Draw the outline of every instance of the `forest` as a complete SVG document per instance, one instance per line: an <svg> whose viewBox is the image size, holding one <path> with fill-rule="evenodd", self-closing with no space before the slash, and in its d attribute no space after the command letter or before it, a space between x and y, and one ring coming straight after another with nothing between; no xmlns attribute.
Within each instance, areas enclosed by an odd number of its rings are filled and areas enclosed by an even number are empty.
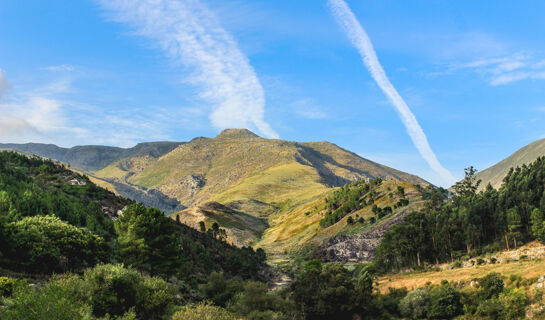
<svg viewBox="0 0 545 320"><path fill-rule="evenodd" d="M424 264L435 264L448 261L462 260L485 253L518 248L521 244L534 240L545 241L545 158L541 157L531 164L511 169L504 179L501 188L497 190L488 185L483 191L477 192L480 182L475 179L475 170L471 167L466 169L465 178L454 186L452 197L448 198L445 190L433 189L427 194L428 201L422 211L409 213L402 224L397 225L385 235L377 250L377 262L384 271L398 270L404 268L420 267Z"/></svg>

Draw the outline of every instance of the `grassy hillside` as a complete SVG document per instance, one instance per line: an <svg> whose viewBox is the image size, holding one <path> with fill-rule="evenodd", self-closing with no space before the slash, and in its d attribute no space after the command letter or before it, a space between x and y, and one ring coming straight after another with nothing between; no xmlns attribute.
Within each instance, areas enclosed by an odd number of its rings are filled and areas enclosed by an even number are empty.
<svg viewBox="0 0 545 320"><path fill-rule="evenodd" d="M488 168L477 173L476 177L482 180L480 187L481 191L490 183L493 187L497 189L501 186L503 179L511 168L521 166L524 164L529 164L537 159L537 158L545 155L545 138L534 142L518 150L507 158Z"/></svg>
<svg viewBox="0 0 545 320"><path fill-rule="evenodd" d="M357 182L345 187L331 189L317 196L311 201L300 205L293 209L279 211L269 217L269 223L271 227L266 230L261 239L256 245L281 260L288 255L297 255L311 252L325 242L333 237L340 235L348 236L361 234L379 228L410 210L421 208L422 204L420 189L410 183L397 180L388 180L377 184ZM336 192L348 193L350 189L361 187L369 184L369 189L361 198L374 194L373 199L368 199L365 204L361 204L355 208L348 210L346 214L335 223L325 227L320 224L331 210L328 205ZM385 214L378 214L375 207L380 208L392 207L392 212ZM409 204L394 208L400 199L407 199ZM404 187L405 196L397 194L398 187ZM354 223L348 223L350 219Z"/></svg>
<svg viewBox="0 0 545 320"><path fill-rule="evenodd" d="M364 159L333 144L324 142L300 143L260 138L246 129L227 129L215 138L197 138L156 159L152 157L134 157L117 161L95 173L98 178L114 179L146 188L154 188L168 196L179 200L181 204L188 207L209 201L216 201L225 204L235 201L259 201L271 204L293 200L302 203L331 187L337 187L356 180L380 178L387 179L392 178L427 185L425 181L419 178ZM259 214L259 212L247 212L251 214Z"/></svg>
<svg viewBox="0 0 545 320"><path fill-rule="evenodd" d="M346 217L338 224L322 230L316 230L321 213L305 216L310 208L322 206L320 202L334 188L356 181L370 181L376 178L387 180L407 181L407 186L415 184L426 186L427 182L417 177L362 158L329 142L312 142L304 143L262 138L245 129L226 129L214 138L196 138L187 143L154 143L140 144L130 149L88 146L65 149L49 145L28 145L10 146L28 152L36 151L44 155L86 168L93 181L123 196L160 209L168 214L178 212L171 216L196 228L201 220L208 226L216 222L226 229L229 242L241 245L247 245L259 241L261 246L273 252L291 251L293 246L300 247L309 239L312 247L346 230ZM368 231L372 226L353 226L353 233ZM372 211L370 207L356 214L366 216ZM377 205L383 205L384 199L376 199Z"/></svg>

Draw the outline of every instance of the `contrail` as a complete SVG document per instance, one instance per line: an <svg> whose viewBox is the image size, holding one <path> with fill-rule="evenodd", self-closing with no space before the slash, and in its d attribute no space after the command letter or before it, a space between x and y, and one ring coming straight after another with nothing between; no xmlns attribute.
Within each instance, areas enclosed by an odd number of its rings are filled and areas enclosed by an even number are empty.
<svg viewBox="0 0 545 320"><path fill-rule="evenodd" d="M429 144L426 136L413 114L406 103L389 80L378 59L370 39L365 31L358 21L353 13L347 5L344 0L328 0L328 4L337 22L347 34L350 40L359 52L365 65L378 85L394 106L398 112L401 119L404 124L409 135L421 155L433 170L447 183L452 183L456 180L451 173L440 164Z"/></svg>
<svg viewBox="0 0 545 320"><path fill-rule="evenodd" d="M175 62L192 68L195 72L188 80L200 89L201 97L213 103L214 107L210 117L213 125L219 128L238 127L254 127L268 137L277 138L277 134L264 119L265 95L256 73L232 36L223 29L213 13L198 0L97 0L100 5L110 13L114 20L129 24L138 34L155 41L164 52Z"/></svg>

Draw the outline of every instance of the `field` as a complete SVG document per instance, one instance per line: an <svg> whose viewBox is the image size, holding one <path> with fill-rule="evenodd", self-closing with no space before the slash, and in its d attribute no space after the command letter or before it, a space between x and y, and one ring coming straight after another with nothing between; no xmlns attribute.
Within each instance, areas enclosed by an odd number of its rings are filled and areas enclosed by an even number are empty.
<svg viewBox="0 0 545 320"><path fill-rule="evenodd" d="M500 262L494 264L472 265L459 268L450 268L453 266L445 264L441 266L439 271L416 272L393 274L382 277L378 280L380 292L388 292L388 288L398 288L405 287L410 290L421 287L430 282L434 284L438 284L443 280L468 283L475 278L480 278L492 272L496 272L501 274L507 278L512 275L517 275L527 279L538 277L545 274L545 246L539 244L534 242L523 247L517 250L506 251L493 256Z"/></svg>

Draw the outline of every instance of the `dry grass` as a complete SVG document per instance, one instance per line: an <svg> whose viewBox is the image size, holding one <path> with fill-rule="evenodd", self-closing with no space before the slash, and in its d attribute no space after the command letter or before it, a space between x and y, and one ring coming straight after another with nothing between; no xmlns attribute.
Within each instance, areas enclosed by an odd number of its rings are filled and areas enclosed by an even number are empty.
<svg viewBox="0 0 545 320"><path fill-rule="evenodd" d="M483 277L492 272L496 272L508 277L513 274L526 278L531 278L538 277L545 274L545 258L534 258L532 259L524 259L516 261L506 260L502 263L470 266L466 267L451 269L446 269L439 271L417 272L389 275L382 277L378 280L380 292L387 292L389 287L396 288L406 287L411 290L424 286L428 282L435 284L439 284L442 280L467 282L473 279ZM543 252L544 246L533 243L518 250L507 251L497 255L498 258L507 257L511 258L534 251L539 252ZM448 265L443 265L442 268L448 267Z"/></svg>

